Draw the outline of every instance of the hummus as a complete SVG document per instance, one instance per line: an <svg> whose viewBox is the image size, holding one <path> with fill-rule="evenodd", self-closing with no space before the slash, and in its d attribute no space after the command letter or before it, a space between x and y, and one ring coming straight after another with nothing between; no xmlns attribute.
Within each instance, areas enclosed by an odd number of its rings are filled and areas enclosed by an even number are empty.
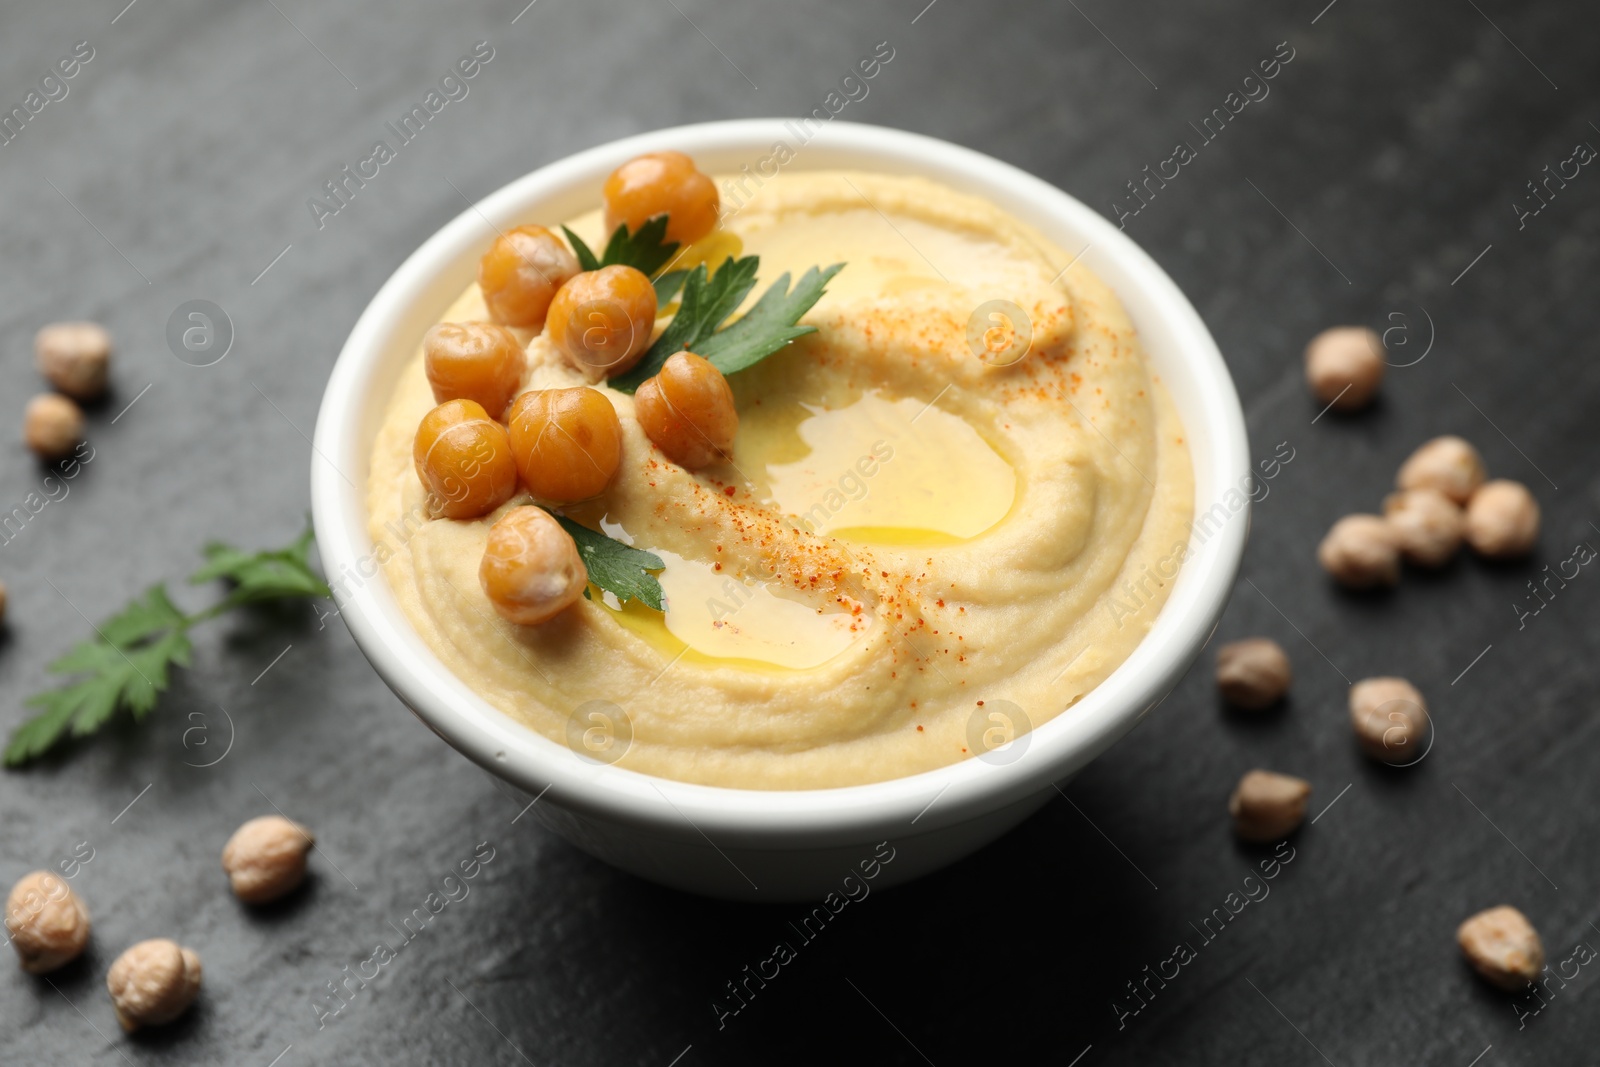
<svg viewBox="0 0 1600 1067"><path fill-rule="evenodd" d="M731 462L691 474L666 459L638 429L630 396L607 389L623 427L622 467L604 496L567 514L662 558L665 614L599 592L541 626L517 627L496 616L477 578L489 527L505 509L475 521L428 520L410 449L419 421L434 404L419 351L398 382L375 442L369 489L370 526L384 574L404 612L440 659L493 707L582 754L594 728L609 732L591 756L645 773L718 786L783 790L843 786L909 775L976 756L1007 759L1023 746L989 750L1067 710L1127 658L1152 624L1187 553L1194 477L1181 426L1117 298L1081 264L994 205L919 178L817 171L773 177L688 256L738 247L762 258L753 300L783 273L847 262L804 321L820 331L730 379L742 419ZM529 355L525 389L583 385L542 336L519 332ZM488 318L476 283L442 314L441 322ZM598 211L568 223L595 248L603 244Z"/></svg>

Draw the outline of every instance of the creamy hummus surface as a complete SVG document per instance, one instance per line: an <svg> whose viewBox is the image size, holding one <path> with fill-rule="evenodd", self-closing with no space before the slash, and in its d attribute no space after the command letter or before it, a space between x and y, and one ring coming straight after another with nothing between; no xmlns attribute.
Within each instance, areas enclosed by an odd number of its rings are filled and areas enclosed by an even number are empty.
<svg viewBox="0 0 1600 1067"><path fill-rule="evenodd" d="M783 273L846 262L804 321L819 330L730 380L741 420L731 462L690 474L670 461L639 430L631 396L606 388L624 431L621 469L603 496L566 514L663 559L664 614L597 590L546 624L519 628L496 615L477 578L490 525L526 494L478 521L428 520L411 447L420 420L434 405L419 351L400 379L375 442L369 490L370 529L385 576L404 612L440 659L490 704L556 742L640 772L711 785L765 789L838 787L909 775L980 755L1067 710L1129 656L1152 624L1187 553L1194 481L1183 429L1116 296L1074 258L992 204L919 178L820 171L772 177L684 260L737 248L760 257L759 280L747 306ZM528 365L524 390L585 384L543 338L520 330ZM483 296L473 283L440 321L487 320ZM568 223L595 249L603 244L598 210Z"/></svg>

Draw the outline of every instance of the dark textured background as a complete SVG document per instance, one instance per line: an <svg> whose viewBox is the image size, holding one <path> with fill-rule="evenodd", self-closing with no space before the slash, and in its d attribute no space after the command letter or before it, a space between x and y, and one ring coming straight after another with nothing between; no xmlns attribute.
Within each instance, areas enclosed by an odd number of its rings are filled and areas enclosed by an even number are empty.
<svg viewBox="0 0 1600 1067"><path fill-rule="evenodd" d="M1295 454L1259 507L1243 577L1217 637L1271 634L1292 652L1298 677L1287 708L1249 722L1219 708L1205 659L1142 727L1015 833L951 870L851 908L720 1032L709 1005L727 980L768 954L799 908L729 907L668 892L607 869L517 815L524 804L433 737L383 687L337 622L321 630L310 612L215 623L157 714L29 771L0 774L0 882L92 847L76 884L96 917L89 958L45 983L0 966L0 1059L18 1063L374 1064L1055 1063L1108 1064L1494 1064L1592 1062L1599 967L1585 967L1520 1029L1512 1001L1477 984L1456 955L1454 925L1480 907L1514 902L1538 924L1554 961L1600 939L1596 694L1600 574L1589 567L1521 631L1513 605L1536 570L1600 539L1595 342L1599 176L1590 166L1520 231L1513 204L1541 169L1600 139L1594 12L1581 4L1453 0L1244 3L735 3L538 1L513 24L523 0L317 4L302 0L33 0L0 13L0 100L8 109L77 40L91 41L95 59L0 155L0 381L10 442L33 390L32 332L59 317L101 319L119 339L114 396L90 414L96 460L0 553L13 604L0 652L0 723L15 724L53 656L151 580L187 574L205 538L274 545L295 534L307 505L308 438L331 361L365 303L404 256L472 199L567 153L634 131L710 118L808 112L883 39L896 57L843 117L939 135L1027 168L1105 212L1127 179L1159 160L1285 39L1295 60L1127 229L1188 291L1234 368L1258 459L1286 441ZM1532 562L1493 568L1469 558L1375 598L1332 590L1311 561L1316 538L1344 511L1375 509L1405 453L1441 431L1475 439L1494 473L1526 481L1544 504L1543 542ZM1239 773L1258 764L1310 777L1320 818L1273 886L1119 1031L1113 1001L1236 888L1259 857L1232 842L1223 803ZM175 936L203 955L207 983L197 1010L163 1033L122 1038L102 986L105 967L130 941ZM228 895L216 857L236 824L269 808L265 796L321 835L313 884L282 908L250 913ZM1315 330L1344 321L1395 328L1397 369L1370 413L1320 419L1300 380L1299 351ZM1438 743L1420 766L1391 773L1360 758L1345 723L1346 678L1409 674L1433 703ZM319 233L304 203L482 38L496 50L484 73ZM311 1000L485 840L497 851L486 871L337 1020L318 1030ZM238 331L232 354L206 370L174 359L163 334L172 309L197 297L222 305ZM0 449L0 512L20 503L45 475L16 443Z"/></svg>

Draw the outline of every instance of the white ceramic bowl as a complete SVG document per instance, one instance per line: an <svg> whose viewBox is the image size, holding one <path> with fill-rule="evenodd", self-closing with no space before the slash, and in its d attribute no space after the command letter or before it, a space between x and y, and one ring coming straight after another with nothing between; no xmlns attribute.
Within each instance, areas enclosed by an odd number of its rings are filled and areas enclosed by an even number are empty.
<svg viewBox="0 0 1600 1067"><path fill-rule="evenodd" d="M1058 189L1005 163L946 142L895 130L838 122L818 128L807 143L800 123L774 119L719 122L656 131L593 148L519 178L456 217L406 260L374 297L347 340L331 375L316 429L312 476L313 511L319 547L350 632L385 682L430 728L476 763L539 799L529 813L579 847L621 868L668 885L713 896L771 901L820 899L873 857L877 843L889 841L894 859L872 870L876 887L903 882L948 864L998 837L1054 796L1053 789L1122 737L1169 692L1208 640L1230 593L1246 540L1248 509L1211 508L1232 488L1247 488L1250 468L1242 410L1220 353L1198 314L1165 273L1127 237L1093 210ZM1196 510L1222 520L1191 539L1192 552L1150 633L1126 662L1071 709L1033 730L1021 757L1005 765L973 759L914 776L846 788L782 792L729 789L665 780L586 760L491 708L437 659L404 618L376 566L365 506L370 449L393 385L424 331L471 280L497 227L567 218L596 206L602 181L617 165L641 153L671 148L689 153L708 173L736 172L769 156L778 140L795 150L790 169L851 169L922 175L991 200L1074 252L1121 297L1180 412L1195 464Z"/></svg>

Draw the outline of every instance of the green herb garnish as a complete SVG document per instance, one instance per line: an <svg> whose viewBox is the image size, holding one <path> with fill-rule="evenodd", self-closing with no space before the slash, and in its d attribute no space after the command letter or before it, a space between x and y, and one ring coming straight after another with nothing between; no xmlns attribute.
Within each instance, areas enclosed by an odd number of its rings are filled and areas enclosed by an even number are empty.
<svg viewBox="0 0 1600 1067"><path fill-rule="evenodd" d="M680 244L665 240L668 219L667 215L660 215L647 221L636 231L630 232L626 223L620 224L612 234L602 255L597 257L585 242L566 226L562 227L583 270L590 271L613 265L621 265L634 267L647 275L653 275L670 261Z"/></svg>
<svg viewBox="0 0 1600 1067"><path fill-rule="evenodd" d="M721 328L755 286L760 257L750 256L726 261L711 275L703 264L694 267L682 284L679 311L634 369L609 381L610 387L632 394L644 381L658 373L671 355L686 349L708 360L725 374L741 370L778 351L797 338L816 331L815 327L797 325L799 319L820 299L829 280L845 265L839 263L824 269L810 268L791 291L787 272L770 287L744 317L725 329Z"/></svg>
<svg viewBox="0 0 1600 1067"><path fill-rule="evenodd" d="M666 273L655 279L653 284L658 296L658 311L666 307L680 291L689 275L690 270L675 270Z"/></svg>
<svg viewBox="0 0 1600 1067"><path fill-rule="evenodd" d="M242 605L332 596L328 585L311 569L308 558L313 531L309 528L287 548L250 553L216 542L204 549L208 563L189 579L195 584L221 578L234 584L227 598L196 615L186 615L171 602L163 584L156 584L98 627L94 638L80 642L47 668L54 674L81 677L27 699L26 705L42 711L13 730L2 759L7 766L20 766L42 755L69 737L93 735L122 708L142 722L169 686L169 667L189 667L192 647L187 633L192 627Z"/></svg>
<svg viewBox="0 0 1600 1067"><path fill-rule="evenodd" d="M790 290L788 273L781 275L766 291L752 308L736 322L700 341L692 351L706 359L726 375L745 369L781 349L797 338L816 331L816 327L796 325L798 321L822 296L827 284L846 264L839 263L824 269L811 267Z"/></svg>
<svg viewBox="0 0 1600 1067"><path fill-rule="evenodd" d="M614 594L621 602L634 598L656 611L663 611L663 591L656 577L648 572L662 570L666 565L658 556L632 547L563 516L555 515L556 520L575 542L591 583Z"/></svg>
<svg viewBox="0 0 1600 1067"><path fill-rule="evenodd" d="M234 584L228 598L212 612L261 601L301 598L326 598L332 595L327 584L309 565L309 551L315 532L309 527L286 549L249 553L220 542L211 542L202 551L209 563L190 577L189 582L197 585L221 578Z"/></svg>

